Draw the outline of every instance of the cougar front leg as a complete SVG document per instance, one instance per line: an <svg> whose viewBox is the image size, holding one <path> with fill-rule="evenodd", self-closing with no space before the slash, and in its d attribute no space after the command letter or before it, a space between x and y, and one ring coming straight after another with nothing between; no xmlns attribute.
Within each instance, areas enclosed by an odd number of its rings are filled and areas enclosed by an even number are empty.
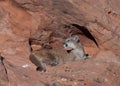
<svg viewBox="0 0 120 86"><path fill-rule="evenodd" d="M46 72L46 64L41 61L39 66L37 66L36 70L39 71L41 71L42 73L42 71L45 72Z"/></svg>

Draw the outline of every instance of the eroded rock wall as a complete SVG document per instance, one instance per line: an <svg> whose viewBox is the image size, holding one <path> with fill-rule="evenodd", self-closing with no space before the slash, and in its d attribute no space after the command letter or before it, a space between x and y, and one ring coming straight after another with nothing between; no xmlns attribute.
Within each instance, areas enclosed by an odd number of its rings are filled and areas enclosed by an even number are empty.
<svg viewBox="0 0 120 86"><path fill-rule="evenodd" d="M0 49L1 55L6 59L3 62L7 70L7 74L5 73L4 68L0 63L0 65L3 70L0 75L5 74L7 78L8 76L8 82L6 78L5 79L5 83L9 83L11 86L15 86L20 85L24 86L36 84L36 86L42 85L46 85L47 81L51 82L52 80L53 79L49 80L49 77L45 82L40 79L43 77L54 76L54 74L52 75L48 73L48 76L44 75L44 73L42 77L38 72L37 74L35 70L34 71L35 67L29 60L30 48L29 39L32 39L32 43L35 44L40 44L44 46L48 45L48 47L61 47L64 40L71 33L79 35L80 39L84 46L87 53L91 55L99 58L100 56L104 57L104 55L98 53L102 51L103 51L105 55L106 57L105 51L109 51L112 53L111 57L116 58L116 57L120 58L120 43L119 45L120 40L119 35L120 37L120 4L119 6L120 1L118 0L0 0ZM83 28L79 28L74 26L74 25L78 25L80 27L84 27L92 34L99 46L99 48L96 46L95 41L89 39L81 29L85 29ZM88 86L93 86L93 84L97 86L94 80L89 83L87 79ZM26 64L30 65L29 66L28 68L23 68L22 66ZM113 81L115 85L116 86L120 83ZM95 61L89 61L87 64L94 62ZM119 62L116 63L117 67L119 67ZM70 72L70 75L76 73L74 72ZM103 84L102 81L100 83L98 79L97 80L98 83ZM103 75L105 74L106 70L104 71L103 69ZM88 72L89 67L85 68ZM116 75L119 75L119 71L118 71ZM100 68L105 66L101 65L103 66L98 65L100 66ZM73 84L76 79L73 79ZM105 64L106 66L109 67L109 65ZM78 65L78 62L74 64ZM49 73L52 73L51 69ZM62 69L62 66L59 67ZM37 77L41 76L41 78ZM108 83L106 86L109 85ZM110 57L109 54L108 57ZM79 63L82 64L84 63ZM64 64L63 67L65 66ZM78 70L81 71L83 70ZM58 77L59 78L62 76ZM118 79L119 81L119 76Z"/></svg>

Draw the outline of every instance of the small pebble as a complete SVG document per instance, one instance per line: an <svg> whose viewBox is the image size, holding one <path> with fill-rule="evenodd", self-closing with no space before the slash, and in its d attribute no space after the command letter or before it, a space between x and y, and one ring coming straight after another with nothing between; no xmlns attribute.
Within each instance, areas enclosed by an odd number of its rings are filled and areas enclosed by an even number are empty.
<svg viewBox="0 0 120 86"><path fill-rule="evenodd" d="M60 79L63 81L67 81L67 79L65 78Z"/></svg>
<svg viewBox="0 0 120 86"><path fill-rule="evenodd" d="M22 65L23 68L26 68L30 66L27 64Z"/></svg>

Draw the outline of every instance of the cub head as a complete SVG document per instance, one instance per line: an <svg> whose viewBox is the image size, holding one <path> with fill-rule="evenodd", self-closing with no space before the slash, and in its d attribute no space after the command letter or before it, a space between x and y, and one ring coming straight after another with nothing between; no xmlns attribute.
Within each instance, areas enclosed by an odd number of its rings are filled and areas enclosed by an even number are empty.
<svg viewBox="0 0 120 86"><path fill-rule="evenodd" d="M77 42L78 44L79 42L79 37L77 36L71 36L69 37L65 40L64 45L65 50L70 51L76 49Z"/></svg>

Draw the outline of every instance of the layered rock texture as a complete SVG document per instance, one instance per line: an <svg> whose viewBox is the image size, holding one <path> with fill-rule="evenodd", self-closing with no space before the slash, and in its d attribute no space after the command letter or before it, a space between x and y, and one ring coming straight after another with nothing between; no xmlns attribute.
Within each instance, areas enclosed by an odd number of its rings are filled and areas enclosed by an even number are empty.
<svg viewBox="0 0 120 86"><path fill-rule="evenodd" d="M0 60L0 86L119 86L120 84L120 42L120 4L119 6L120 0L0 0L0 51L1 55ZM70 34L79 36L80 40L83 44L85 51L92 57L89 59L84 61L78 60L79 61L70 62L53 67L47 66L47 71L44 73L35 71L36 66L29 61L29 57L31 49L35 50L42 47L51 49L52 48L59 48L63 47L63 42Z"/></svg>

